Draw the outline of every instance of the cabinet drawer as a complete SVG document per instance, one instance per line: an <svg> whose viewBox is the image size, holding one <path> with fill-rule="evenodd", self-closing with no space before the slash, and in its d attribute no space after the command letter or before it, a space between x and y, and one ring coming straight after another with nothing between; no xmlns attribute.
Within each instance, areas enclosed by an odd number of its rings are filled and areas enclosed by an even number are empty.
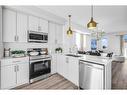
<svg viewBox="0 0 127 95"><path fill-rule="evenodd" d="M2 59L1 61L1 65L0 66L4 66L13 65L14 63L14 65L19 63L23 64L24 63L29 63L29 57L23 57L21 58L14 58Z"/></svg>

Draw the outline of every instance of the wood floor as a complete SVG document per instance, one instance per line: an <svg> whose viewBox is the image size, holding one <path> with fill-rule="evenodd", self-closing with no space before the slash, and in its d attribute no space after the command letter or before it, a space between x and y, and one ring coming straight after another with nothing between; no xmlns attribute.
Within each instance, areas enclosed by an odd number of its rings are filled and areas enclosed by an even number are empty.
<svg viewBox="0 0 127 95"><path fill-rule="evenodd" d="M123 63L116 62L112 63L112 89L127 89L127 60Z"/></svg>
<svg viewBox="0 0 127 95"><path fill-rule="evenodd" d="M21 86L13 89L26 90L42 90L40 89L44 90L42 89L46 90L45 89L51 90L49 89L54 90L56 89L57 91L58 89L61 90L66 89L70 90L69 89L73 90L74 89L78 89L78 87L69 81L58 74L55 74L46 79L39 81L38 81L34 83L23 86ZM127 60L123 63L117 62L113 62L112 65L112 89L127 89Z"/></svg>
<svg viewBox="0 0 127 95"><path fill-rule="evenodd" d="M68 90L66 89L71 90L78 89L78 87L66 79L61 76L57 74L55 74L53 75L48 78L44 79L40 81L38 81L34 83L23 86L21 86L13 89L26 90L42 90L40 89L45 90L46 89L51 90L49 89L54 90L56 89L57 91L58 89L61 90L65 89Z"/></svg>

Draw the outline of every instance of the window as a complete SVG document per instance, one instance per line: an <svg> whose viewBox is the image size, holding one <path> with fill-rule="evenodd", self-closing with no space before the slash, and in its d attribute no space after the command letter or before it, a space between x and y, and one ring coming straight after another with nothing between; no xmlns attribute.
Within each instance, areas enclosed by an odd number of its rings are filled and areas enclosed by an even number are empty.
<svg viewBox="0 0 127 95"><path fill-rule="evenodd" d="M101 42L102 48L102 49L106 49L108 46L108 42L107 38L102 38Z"/></svg>
<svg viewBox="0 0 127 95"><path fill-rule="evenodd" d="M126 43L127 41L127 35L123 35L123 39Z"/></svg>
<svg viewBox="0 0 127 95"><path fill-rule="evenodd" d="M102 38L99 42L99 43L101 46L101 48L98 47L100 49L106 49L108 46L108 39L106 38ZM97 40L95 39L91 39L91 50L96 50L97 49Z"/></svg>
<svg viewBox="0 0 127 95"><path fill-rule="evenodd" d="M95 39L91 39L91 50L96 50L97 48L97 40Z"/></svg>
<svg viewBox="0 0 127 95"><path fill-rule="evenodd" d="M81 48L81 34L80 33L76 33L76 44L79 51Z"/></svg>
<svg viewBox="0 0 127 95"><path fill-rule="evenodd" d="M76 33L76 45L78 49L79 50L84 51L86 48L86 35L78 33Z"/></svg>

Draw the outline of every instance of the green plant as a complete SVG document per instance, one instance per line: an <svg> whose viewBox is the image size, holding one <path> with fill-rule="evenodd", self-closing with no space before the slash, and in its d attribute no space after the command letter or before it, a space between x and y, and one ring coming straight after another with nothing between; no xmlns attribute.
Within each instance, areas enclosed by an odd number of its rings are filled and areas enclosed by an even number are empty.
<svg viewBox="0 0 127 95"><path fill-rule="evenodd" d="M59 47L55 49L56 53L57 51L61 51L62 54L62 50L63 51L61 47Z"/></svg>
<svg viewBox="0 0 127 95"><path fill-rule="evenodd" d="M15 50L10 52L13 54L25 54L25 51L21 50Z"/></svg>

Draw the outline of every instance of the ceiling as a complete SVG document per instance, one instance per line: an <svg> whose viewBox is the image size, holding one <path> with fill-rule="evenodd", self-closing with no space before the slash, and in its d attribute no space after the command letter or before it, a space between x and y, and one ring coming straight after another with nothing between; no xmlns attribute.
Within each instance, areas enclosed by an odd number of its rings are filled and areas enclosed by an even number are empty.
<svg viewBox="0 0 127 95"><path fill-rule="evenodd" d="M104 31L108 33L109 32L127 32L127 6L94 6L94 20L98 23L98 27L102 29L104 29ZM82 26L85 30L86 28L86 26L90 19L91 13L91 6L39 6L37 7L43 10L47 11L55 15L63 18L67 20L68 19L68 15L71 14L72 16L72 22Z"/></svg>

